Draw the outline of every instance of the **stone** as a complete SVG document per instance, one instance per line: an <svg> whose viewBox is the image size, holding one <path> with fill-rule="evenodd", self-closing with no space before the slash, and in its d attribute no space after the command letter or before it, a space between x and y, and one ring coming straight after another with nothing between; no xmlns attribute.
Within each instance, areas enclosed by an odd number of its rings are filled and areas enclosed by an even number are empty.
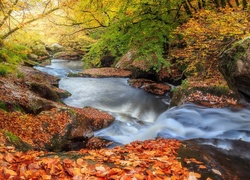
<svg viewBox="0 0 250 180"><path fill-rule="evenodd" d="M70 73L69 76L76 77L93 77L97 78L104 77L130 77L131 75L131 71L115 68L107 67L103 67L105 68L96 68L86 69L82 72L76 74Z"/></svg>
<svg viewBox="0 0 250 180"><path fill-rule="evenodd" d="M86 107L81 109L79 108L75 108L74 107L73 120L69 129L69 134L68 139L83 139L81 138L87 139L91 138L96 130L99 130L109 126L114 120L115 118L107 113L91 107Z"/></svg>
<svg viewBox="0 0 250 180"><path fill-rule="evenodd" d="M165 93L170 92L171 88L169 85L161 83L157 83L151 80L145 79L130 79L129 82L130 85L137 88L141 88L147 92L157 95L162 95L160 96L167 94Z"/></svg>
<svg viewBox="0 0 250 180"><path fill-rule="evenodd" d="M56 43L52 43L54 44L44 46L46 47L46 51L47 50L53 54L57 52L63 51L64 49L65 48L61 45Z"/></svg>
<svg viewBox="0 0 250 180"><path fill-rule="evenodd" d="M32 56L36 55L38 56L38 60L44 57L45 57L47 58L51 56L49 54L45 47L46 46L42 44L38 44L36 45L35 45L31 47L32 51L32 54L35 54Z"/></svg>
<svg viewBox="0 0 250 180"><path fill-rule="evenodd" d="M69 50L67 51L63 51L55 53L53 56L54 59L58 59L73 60L79 60L81 59L83 55L82 52L75 51L71 51Z"/></svg>
<svg viewBox="0 0 250 180"><path fill-rule="evenodd" d="M220 71L223 75L227 82L229 86L234 92L238 94L239 98L243 98L249 102L250 102L250 37L248 37L244 39L237 42L227 49L220 55L219 60L219 69Z"/></svg>
<svg viewBox="0 0 250 180"><path fill-rule="evenodd" d="M132 50L130 50L119 60L115 66L116 68L128 70L132 72L132 78L140 78L155 79L155 72L152 70L150 69L153 69L146 61L142 60L138 60L136 56L134 51Z"/></svg>

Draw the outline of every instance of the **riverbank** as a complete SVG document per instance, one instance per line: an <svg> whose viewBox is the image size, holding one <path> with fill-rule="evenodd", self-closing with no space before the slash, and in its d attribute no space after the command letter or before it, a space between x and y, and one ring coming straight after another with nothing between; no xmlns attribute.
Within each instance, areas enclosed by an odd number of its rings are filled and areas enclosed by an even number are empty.
<svg viewBox="0 0 250 180"><path fill-rule="evenodd" d="M27 67L20 67L19 78L13 77L1 77L1 84L2 108L8 111L1 110L1 130L0 135L1 147L0 160L2 165L0 171L2 172L0 179L14 179L21 176L25 179L32 178L52 179L59 178L70 179L79 178L108 179L125 178L130 179L135 176L138 179L162 179L165 177L181 179L189 178L198 179L227 179L232 177L242 179L242 171L238 171L233 173L231 168L220 162L223 161L225 150L218 152L217 148L209 148L210 153L208 159L203 159L189 152L195 149L204 147L200 143L195 141L191 144L184 141L160 139L141 141L134 142L125 146L118 146L113 149L99 149L110 145L110 142L95 138L90 138L94 135L89 130L97 126L99 130L105 127L110 123L103 124L108 118L112 123L112 117L104 112L93 109L79 109L68 107L60 101L61 97L68 97L68 93L57 88L59 79ZM248 175L244 169L249 160L244 157L238 157L242 163L236 166L243 171ZM69 138L63 139L67 125L71 123ZM72 123L76 118L83 121L81 128L79 128L79 123ZM94 124L86 124L85 120L91 120ZM69 152L55 152L55 151L69 150ZM75 147L80 151L71 151ZM21 149L16 149L12 146L14 145ZM242 149L237 154L247 150ZM219 156L212 156L215 152ZM48 96L48 94L54 94L54 96ZM214 161L219 162L215 166ZM227 159L233 158L229 155ZM236 163L235 159L231 162ZM203 149L204 153L208 152ZM71 127L75 127L73 131ZM84 137L82 132L85 132ZM33 101L36 99L40 101Z"/></svg>

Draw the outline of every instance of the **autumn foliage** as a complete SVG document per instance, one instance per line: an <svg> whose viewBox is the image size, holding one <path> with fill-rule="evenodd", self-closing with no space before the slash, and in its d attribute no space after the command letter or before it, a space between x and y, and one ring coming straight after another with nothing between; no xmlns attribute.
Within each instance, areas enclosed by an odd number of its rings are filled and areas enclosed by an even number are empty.
<svg viewBox="0 0 250 180"><path fill-rule="evenodd" d="M171 50L171 54L177 61L178 67L181 67L185 74L189 76L197 76L214 77L214 75L217 75L218 69L217 59L224 50L233 43L238 40L245 37L249 36L250 34L249 12L239 9L225 8L217 11L205 9L201 10L195 14L193 16L188 22L177 28L174 32L174 34L179 36L183 44L182 48L179 48Z"/></svg>
<svg viewBox="0 0 250 180"><path fill-rule="evenodd" d="M54 109L55 110L52 110L46 114L41 114L37 116L35 116L31 114L24 114L20 112L7 112L0 109L0 118L1 116L0 125L0 129L4 132L6 131L11 132L15 135L18 135L21 139L27 143L36 147L43 147L45 143L48 143L52 137L53 134L61 133L62 135L64 132L65 124L69 123L70 117L69 119L69 114L66 112L59 112Z"/></svg>
<svg viewBox="0 0 250 180"><path fill-rule="evenodd" d="M140 180L145 179L149 180L154 179L169 179L176 180L187 179L192 176L199 178L201 174L190 172L182 166L177 157L177 151L181 144L179 141L175 140L158 139L156 140L149 140L142 142L137 141L122 147L119 146L112 149L89 150L83 149L78 152L75 159L69 158L71 153L68 153L68 157L59 157L53 153L49 153L42 151L17 152L14 148L0 146L0 179L55 179L73 179L77 180L84 179L120 179L125 180L136 179Z"/></svg>

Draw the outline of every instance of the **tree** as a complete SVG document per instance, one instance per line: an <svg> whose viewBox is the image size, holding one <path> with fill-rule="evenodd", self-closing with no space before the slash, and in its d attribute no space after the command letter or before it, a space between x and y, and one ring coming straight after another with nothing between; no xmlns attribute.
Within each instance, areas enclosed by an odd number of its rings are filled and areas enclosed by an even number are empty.
<svg viewBox="0 0 250 180"><path fill-rule="evenodd" d="M1 0L0 3L0 35L2 40L4 40L18 30L21 29L25 26L42 18L50 14L59 9L59 0L44 0L46 1L40 0Z"/></svg>
<svg viewBox="0 0 250 180"><path fill-rule="evenodd" d="M89 52L85 57L86 64L91 64L95 66L100 65L100 58L104 55L108 53L118 58L131 49L133 49L138 60L144 60L150 65L148 66L158 70L163 66L169 65L168 63L163 57L163 55L166 50L165 48L170 38L170 31L177 26L179 21L179 15L182 4L182 1L166 0L160 0L156 1L152 0L142 0L134 1L128 0L109 4L110 8L105 8L104 3L108 2L103 0L99 5L97 9L97 3L89 3L90 9L96 10L91 12L82 9L82 12L91 14L92 18L96 23L104 32L100 37L100 38L92 47ZM101 13L104 15L104 19L100 19L97 13Z"/></svg>

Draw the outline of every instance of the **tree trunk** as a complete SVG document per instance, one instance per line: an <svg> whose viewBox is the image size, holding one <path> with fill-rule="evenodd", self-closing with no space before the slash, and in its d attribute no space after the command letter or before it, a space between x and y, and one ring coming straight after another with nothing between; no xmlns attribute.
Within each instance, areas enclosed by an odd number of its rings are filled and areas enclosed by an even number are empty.
<svg viewBox="0 0 250 180"><path fill-rule="evenodd" d="M227 0L227 2L230 8L233 8L232 3L231 5L230 0Z"/></svg>
<svg viewBox="0 0 250 180"><path fill-rule="evenodd" d="M240 5L239 0L235 0L237 6L239 6Z"/></svg>
<svg viewBox="0 0 250 180"><path fill-rule="evenodd" d="M206 1L204 0L202 0L202 6L204 9L206 5Z"/></svg>
<svg viewBox="0 0 250 180"><path fill-rule="evenodd" d="M183 5L185 10L187 14L191 16L192 14L192 13L186 1L184 1Z"/></svg>
<svg viewBox="0 0 250 180"><path fill-rule="evenodd" d="M199 9L202 9L202 6L200 0L198 1L198 5Z"/></svg>
<svg viewBox="0 0 250 180"><path fill-rule="evenodd" d="M219 9L220 5L218 0L214 0L214 2L216 6L217 9L218 7Z"/></svg>
<svg viewBox="0 0 250 180"><path fill-rule="evenodd" d="M190 8L194 9L195 12L198 12L196 10L192 5L190 1L191 0L187 0L187 3ZM191 10L190 9L190 11L191 11Z"/></svg>
<svg viewBox="0 0 250 180"><path fill-rule="evenodd" d="M221 5L223 8L226 7L226 0L221 0Z"/></svg>
<svg viewBox="0 0 250 180"><path fill-rule="evenodd" d="M242 0L243 8L243 9L247 9L247 0Z"/></svg>

